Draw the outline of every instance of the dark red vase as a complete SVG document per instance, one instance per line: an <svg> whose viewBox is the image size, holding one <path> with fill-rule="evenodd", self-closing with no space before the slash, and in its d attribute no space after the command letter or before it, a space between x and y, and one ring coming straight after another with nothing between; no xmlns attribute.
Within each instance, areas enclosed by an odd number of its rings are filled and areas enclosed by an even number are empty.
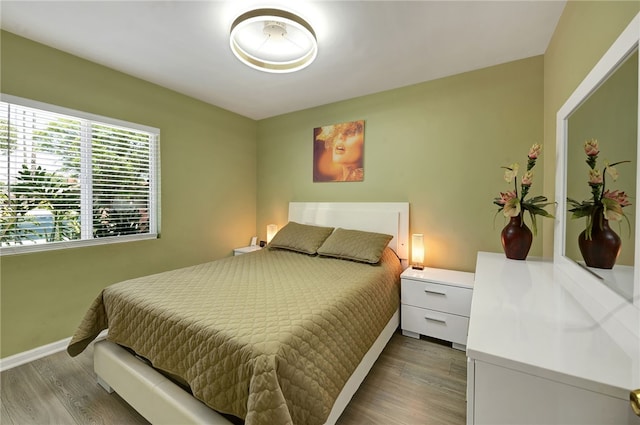
<svg viewBox="0 0 640 425"><path fill-rule="evenodd" d="M592 227L590 241L586 237L586 230L580 233L578 242L580 250L587 266L604 269L612 269L615 264L621 249L621 238L609 227L608 220L604 217L602 208L597 208L591 216Z"/></svg>
<svg viewBox="0 0 640 425"><path fill-rule="evenodd" d="M524 260L527 256L533 241L533 236L531 231L522 220L522 215L518 215L511 218L508 224L503 229L501 233L501 239L503 248L507 258L517 260Z"/></svg>

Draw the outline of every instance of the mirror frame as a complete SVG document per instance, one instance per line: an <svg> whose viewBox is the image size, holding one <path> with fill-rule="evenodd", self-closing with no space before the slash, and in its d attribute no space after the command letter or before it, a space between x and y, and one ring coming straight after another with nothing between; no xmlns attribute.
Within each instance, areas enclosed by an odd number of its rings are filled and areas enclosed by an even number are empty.
<svg viewBox="0 0 640 425"><path fill-rule="evenodd" d="M634 18L567 100L557 113L556 142L556 191L557 211L554 230L554 265L570 277L572 281L579 283L570 291L591 315L598 321L603 321L613 315L629 332L640 338L640 255L640 226L636 226L635 238L636 246L634 261L634 298L632 304L604 284L601 278L564 255L565 251L565 236L567 215L566 186L566 163L568 140L568 121L573 112L589 98L625 60L638 47L640 40L640 12ZM636 208L636 223L640 223L640 208ZM640 148L638 152L635 165L639 171ZM640 172L636 176L637 188L640 189ZM636 143L640 140L640 128ZM640 89L637 97L640 102ZM640 200L636 193L635 200Z"/></svg>

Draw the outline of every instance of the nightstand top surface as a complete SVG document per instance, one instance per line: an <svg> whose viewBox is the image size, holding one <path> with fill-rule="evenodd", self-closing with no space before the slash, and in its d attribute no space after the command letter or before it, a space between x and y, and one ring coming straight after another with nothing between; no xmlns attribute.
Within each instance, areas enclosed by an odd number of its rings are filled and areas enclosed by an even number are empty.
<svg viewBox="0 0 640 425"><path fill-rule="evenodd" d="M256 246L248 246L234 249L234 252L243 253L247 253L259 250L262 248L258 245L254 245Z"/></svg>
<svg viewBox="0 0 640 425"><path fill-rule="evenodd" d="M475 277L474 273L426 267L422 270L413 269L409 267L401 274L401 278L424 281L454 286L473 288L473 285Z"/></svg>

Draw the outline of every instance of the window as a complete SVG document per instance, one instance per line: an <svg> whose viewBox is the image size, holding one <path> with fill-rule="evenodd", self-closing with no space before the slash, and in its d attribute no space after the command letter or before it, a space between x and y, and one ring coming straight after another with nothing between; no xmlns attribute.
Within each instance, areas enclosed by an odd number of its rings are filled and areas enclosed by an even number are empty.
<svg viewBox="0 0 640 425"><path fill-rule="evenodd" d="M57 107L2 94L0 105L0 252L4 254L152 238L158 237L158 158L159 130L153 128Z"/></svg>

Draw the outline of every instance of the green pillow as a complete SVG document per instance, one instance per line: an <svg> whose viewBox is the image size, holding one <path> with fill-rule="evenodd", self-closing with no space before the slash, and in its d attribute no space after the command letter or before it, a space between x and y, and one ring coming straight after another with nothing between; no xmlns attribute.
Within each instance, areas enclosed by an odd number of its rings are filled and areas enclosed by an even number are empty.
<svg viewBox="0 0 640 425"><path fill-rule="evenodd" d="M269 248L276 248L289 250L309 254L315 254L318 249L329 235L333 232L334 228L301 224L294 222L290 222L278 231L269 244Z"/></svg>
<svg viewBox="0 0 640 425"><path fill-rule="evenodd" d="M328 237L317 251L320 255L363 262L374 264L379 262L384 250L393 237L393 236L385 234L338 228Z"/></svg>

